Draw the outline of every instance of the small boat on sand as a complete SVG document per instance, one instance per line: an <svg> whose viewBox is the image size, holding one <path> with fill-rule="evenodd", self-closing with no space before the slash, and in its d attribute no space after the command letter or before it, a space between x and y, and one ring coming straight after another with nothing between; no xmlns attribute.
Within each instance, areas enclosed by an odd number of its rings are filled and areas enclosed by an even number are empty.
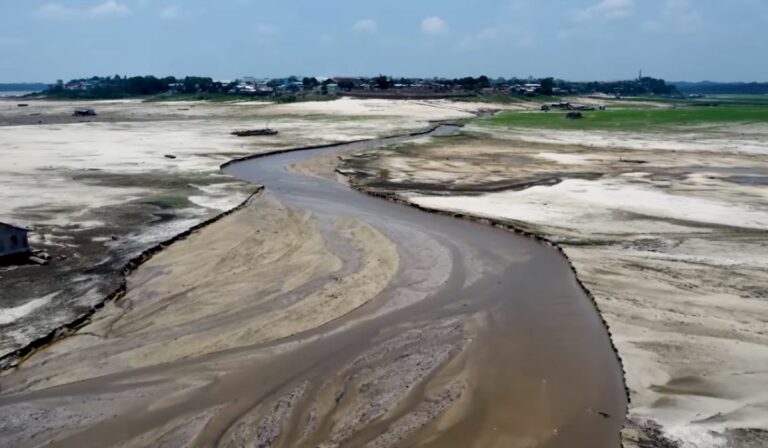
<svg viewBox="0 0 768 448"><path fill-rule="evenodd" d="M240 137L261 136L268 136L277 135L279 131L269 128L262 128L264 129L245 130L235 131L230 134Z"/></svg>

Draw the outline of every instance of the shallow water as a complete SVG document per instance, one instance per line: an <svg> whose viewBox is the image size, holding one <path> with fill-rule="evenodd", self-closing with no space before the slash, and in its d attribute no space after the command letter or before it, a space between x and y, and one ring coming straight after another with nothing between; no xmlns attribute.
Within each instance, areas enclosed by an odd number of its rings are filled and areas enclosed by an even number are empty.
<svg viewBox="0 0 768 448"><path fill-rule="evenodd" d="M741 185L758 186L768 185L768 176L733 176L726 178L728 180Z"/></svg>
<svg viewBox="0 0 768 448"><path fill-rule="evenodd" d="M226 171L239 178L263 184L284 203L312 211L320 216L349 215L365 220L399 244L402 263L407 267L410 262L407 247L411 241L444 241L451 250L454 268L450 279L428 298L402 311L381 316L358 325L369 334L378 334L410 320L414 322L435 321L451 316L465 316L475 312L487 312L488 319L466 357L473 370L472 382L475 386L462 418L445 431L423 430L407 442L437 447L501 446L506 447L524 446L584 448L617 447L627 405L620 367L602 323L592 303L579 286L565 258L557 251L534 240L488 226L425 212L358 193L336 182L290 172L285 168L321 151L349 151L391 143L402 143L403 138L383 142L359 143L321 150L292 152L233 164ZM352 353L363 351L369 340L352 331L349 336L339 335L338 344L352 344ZM469 280L466 266L479 263L482 267L479 278ZM378 303L360 312L371 313L387 302L386 292ZM400 412L414 409L419 402L410 402ZM330 377L335 373L332 369L318 374ZM372 438L376 430L362 430ZM448 127L438 132L452 132Z"/></svg>
<svg viewBox="0 0 768 448"><path fill-rule="evenodd" d="M230 325L247 325L254 312L241 309L213 318L209 315L190 324L144 328L143 312L131 318L131 301L117 303L118 319L129 319L123 329L107 316L108 328L125 337L101 339L87 327L65 347L54 345L0 381L0 445L70 447L163 446L228 447L254 445L282 447L364 446L617 448L627 406L620 366L600 317L560 252L535 240L486 225L422 211L359 193L336 181L295 173L288 167L323 152L346 151L425 138L418 136L349 144L330 148L290 152L234 163L225 169L229 174L267 186L267 193L291 208L312 212L329 248L352 253L350 265L332 274L342 276L355 270L355 250L332 229L337 217L352 217L369 223L397 245L400 269L386 288L369 302L341 318L281 340L252 345L236 344L226 350L193 350L189 356L134 366L130 353L121 361L121 354L137 345L167 342ZM311 282L287 292L291 301L323 285ZM431 135L451 134L456 128L441 127ZM143 266L128 280L141 282ZM239 218L262 217L254 211ZM100 365L114 361L119 368ZM50 376L56 386L45 386ZM275 280L253 278L254 283ZM145 276L162 275L150 270Z"/></svg>

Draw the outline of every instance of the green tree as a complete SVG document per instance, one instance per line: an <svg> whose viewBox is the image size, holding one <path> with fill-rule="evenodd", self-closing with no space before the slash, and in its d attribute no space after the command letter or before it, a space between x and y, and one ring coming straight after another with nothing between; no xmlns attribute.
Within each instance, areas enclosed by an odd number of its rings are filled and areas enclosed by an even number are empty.
<svg viewBox="0 0 768 448"><path fill-rule="evenodd" d="M550 77L541 80L540 83L542 87L542 93L545 95L552 95L555 84L554 78Z"/></svg>
<svg viewBox="0 0 768 448"><path fill-rule="evenodd" d="M374 78L373 81L375 87L376 85L376 88L384 90L388 89L391 85L391 81L387 76L383 75L379 75L379 76Z"/></svg>
<svg viewBox="0 0 768 448"><path fill-rule="evenodd" d="M338 83L339 88L348 91L352 90L354 88L354 84L352 81L348 80L343 80Z"/></svg>

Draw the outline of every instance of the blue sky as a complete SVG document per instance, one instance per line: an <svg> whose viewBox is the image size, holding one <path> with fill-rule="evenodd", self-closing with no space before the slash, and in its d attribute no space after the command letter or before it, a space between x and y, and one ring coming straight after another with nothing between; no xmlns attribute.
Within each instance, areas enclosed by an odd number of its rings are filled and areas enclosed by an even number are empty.
<svg viewBox="0 0 768 448"><path fill-rule="evenodd" d="M646 74L672 80L768 81L768 0L394 0L384 1L344 0L217 0L0 0L0 82L55 80L94 75L173 75L196 74L231 80L240 76L337 75L460 76L486 74L490 76L553 76L572 80L632 78L642 68Z"/></svg>

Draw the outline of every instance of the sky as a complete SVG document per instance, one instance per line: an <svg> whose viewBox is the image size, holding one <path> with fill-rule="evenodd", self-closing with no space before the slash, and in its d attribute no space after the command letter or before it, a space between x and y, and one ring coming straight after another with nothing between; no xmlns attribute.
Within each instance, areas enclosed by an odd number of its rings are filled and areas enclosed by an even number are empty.
<svg viewBox="0 0 768 448"><path fill-rule="evenodd" d="M610 80L635 78L641 68L644 74L669 80L768 81L768 0L291 0L11 0L0 0L0 82L38 81L49 82L98 75L203 75L226 81L245 76L267 77L292 76L371 76L381 74L412 77L504 76L533 77L551 76L571 80Z"/></svg>

